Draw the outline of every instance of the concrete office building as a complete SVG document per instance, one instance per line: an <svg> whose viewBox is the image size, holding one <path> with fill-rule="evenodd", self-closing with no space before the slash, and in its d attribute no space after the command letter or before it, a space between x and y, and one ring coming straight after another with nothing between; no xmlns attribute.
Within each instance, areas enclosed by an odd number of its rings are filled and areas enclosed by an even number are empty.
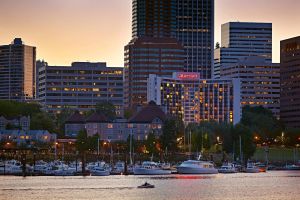
<svg viewBox="0 0 300 200"><path fill-rule="evenodd" d="M176 39L168 38L154 38L142 37L140 38L134 39L125 47L125 51L124 80L124 104L126 108L133 108L139 105L143 105L147 104L147 79L150 74L156 74L162 76L171 76L174 71L184 71L184 50L182 46L178 43Z"/></svg>
<svg viewBox="0 0 300 200"><path fill-rule="evenodd" d="M239 60L237 63L224 66L221 70L221 78L239 78L241 81L241 105L243 106L247 105L254 106L262 106L271 110L276 117L279 118L280 102L280 68L279 64L270 63L263 57L252 57L245 57Z"/></svg>
<svg viewBox="0 0 300 200"><path fill-rule="evenodd" d="M221 28L221 43L220 48L215 49L214 62L214 78L220 78L220 71L222 67L231 64L236 63L240 59L250 56L261 56L265 58L267 63L272 63L272 23L236 22L228 22L230 23L223 24Z"/></svg>
<svg viewBox="0 0 300 200"><path fill-rule="evenodd" d="M106 101L110 102L116 106L117 115L122 117L123 111L123 68L119 67L107 67L105 63L74 62L71 66L51 66L45 65L39 68L38 74L39 78L38 88L39 92L38 101L45 106L46 111L58 113L64 108L69 108L81 111L88 111L94 108L97 103L102 101Z"/></svg>
<svg viewBox="0 0 300 200"><path fill-rule="evenodd" d="M16 38L12 43L8 45L4 45L0 46L0 100L7 100L22 101L20 102L31 100L35 98L35 74L36 64L35 66L36 58L36 48L31 46L24 45L20 38Z"/></svg>
<svg viewBox="0 0 300 200"><path fill-rule="evenodd" d="M291 127L300 128L300 36L298 37L292 38L285 40L281 41L281 61L280 65L281 83L281 90L280 111L280 115L282 120L287 127Z"/></svg>
<svg viewBox="0 0 300 200"><path fill-rule="evenodd" d="M154 101L158 105L162 106L166 111L169 114L181 117L186 124L193 123L198 123L204 121L213 121L237 124L240 120L241 116L240 97L240 79L215 79L217 80L209 79L201 79L200 73L175 72L172 77L160 77L156 75L150 75L148 82L148 101Z"/></svg>

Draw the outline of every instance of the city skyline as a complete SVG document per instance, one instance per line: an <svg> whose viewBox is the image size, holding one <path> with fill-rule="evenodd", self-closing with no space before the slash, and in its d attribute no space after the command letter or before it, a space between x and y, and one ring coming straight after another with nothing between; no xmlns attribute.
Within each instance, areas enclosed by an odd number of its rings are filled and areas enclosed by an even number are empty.
<svg viewBox="0 0 300 200"><path fill-rule="evenodd" d="M43 59L53 65L68 65L74 61L103 61L107 62L109 66L119 66L123 67L124 56L123 55L124 47L131 37L131 0L113 0L108 2L101 0L90 0L86 1L78 0L46 0L42 2L35 0L29 0L25 2L20 2L17 0L0 0L0 25L0 44L5 44L9 43L16 37L21 37L26 45L37 46L37 59ZM300 28L294 25L300 17L299 13L297 17L296 9L300 6L300 2L296 0L279 1L269 0L262 1L254 0L248 3L244 1L232 0L215 0L215 42L220 42L220 34L221 24L231 21L264 22L269 22L273 23L273 62L279 62L279 51L280 41L298 35ZM26 23L20 23L20 20L26 20Z"/></svg>

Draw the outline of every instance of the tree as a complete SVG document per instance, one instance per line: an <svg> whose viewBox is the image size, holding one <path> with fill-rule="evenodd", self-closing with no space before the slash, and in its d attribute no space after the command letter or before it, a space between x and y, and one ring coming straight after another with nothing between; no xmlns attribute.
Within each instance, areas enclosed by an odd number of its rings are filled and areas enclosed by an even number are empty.
<svg viewBox="0 0 300 200"><path fill-rule="evenodd" d="M178 122L179 121L174 118L168 118L170 119L166 119L163 125L162 129L162 133L160 137L161 144L163 149L167 149L166 148L170 151L174 151L173 152L177 150L177 137L178 137L180 133L179 126L176 122Z"/></svg>
<svg viewBox="0 0 300 200"><path fill-rule="evenodd" d="M259 135L262 140L266 141L271 138L275 138L276 136L281 135L283 128L280 122L274 117L272 112L269 110L261 106L257 107L253 107L247 106L243 108L243 113L241 121L242 124L250 128L251 132L254 134Z"/></svg>
<svg viewBox="0 0 300 200"><path fill-rule="evenodd" d="M134 112L132 109L126 109L124 112L124 117L127 119L129 119L133 116Z"/></svg>
<svg viewBox="0 0 300 200"><path fill-rule="evenodd" d="M71 115L73 115L75 111L69 108L64 108L60 113L56 115L56 120L57 134L58 132L60 136L64 135L65 127L65 123Z"/></svg>
<svg viewBox="0 0 300 200"><path fill-rule="evenodd" d="M86 152L88 148L87 137L87 132L84 128L84 130L82 130L78 133L76 142L75 144L76 148L81 156L82 166L82 173L84 174L85 172Z"/></svg>
<svg viewBox="0 0 300 200"><path fill-rule="evenodd" d="M217 42L215 48L218 49L220 48L220 44L221 43Z"/></svg>
<svg viewBox="0 0 300 200"><path fill-rule="evenodd" d="M82 169L83 175L85 172L86 152L89 151L93 151L97 149L99 135L95 135L91 137L90 138L87 134L87 132L84 128L84 130L79 131L75 145L77 150L81 156L82 160Z"/></svg>
<svg viewBox="0 0 300 200"><path fill-rule="evenodd" d="M240 142L241 140L242 158L244 163L254 155L256 148L256 146L254 142L254 138L252 133L250 129L246 126L242 124L238 124L234 127L233 134L233 138L235 149L235 155L236 155L241 158L240 151Z"/></svg>
<svg viewBox="0 0 300 200"><path fill-rule="evenodd" d="M106 101L101 101L103 102L98 102L96 105L96 111L97 113L105 115L108 119L113 120L116 118L116 109L114 105L110 102Z"/></svg>
<svg viewBox="0 0 300 200"><path fill-rule="evenodd" d="M53 120L49 117L47 113L35 113L37 114L33 114L33 115L30 122L30 128L33 130L48 130L50 132L54 132L55 128L55 126Z"/></svg>
<svg viewBox="0 0 300 200"><path fill-rule="evenodd" d="M157 143L158 145L158 140L156 138L154 133L153 132L152 130L148 135L147 140L146 139L145 144L147 151L149 151L150 154L156 154L154 155L158 154Z"/></svg>
<svg viewBox="0 0 300 200"><path fill-rule="evenodd" d="M0 116L9 117L16 117L21 115L24 116L31 116L34 114L42 112L41 110L41 106L39 104L35 103L28 103L18 102L14 101L0 100Z"/></svg>

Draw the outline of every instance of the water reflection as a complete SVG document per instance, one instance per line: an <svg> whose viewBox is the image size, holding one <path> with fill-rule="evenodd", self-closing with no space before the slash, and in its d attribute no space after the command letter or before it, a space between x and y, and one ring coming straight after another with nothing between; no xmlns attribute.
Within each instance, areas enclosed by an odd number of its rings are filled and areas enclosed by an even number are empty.
<svg viewBox="0 0 300 200"><path fill-rule="evenodd" d="M234 199L257 200L283 200L292 200L300 199L299 187L300 183L300 172L281 172L271 172L256 174L233 174L201 175L181 175L159 176L134 176L84 177L25 177L27 178L8 176L0 176L0 200L12 199L17 200L37 199L54 200L58 199L63 200L73 199L84 200L90 199L121 200L151 200L155 199L174 200L194 200L198 199L213 200L230 200ZM146 181L156 186L152 189L139 189L136 187L146 182Z"/></svg>

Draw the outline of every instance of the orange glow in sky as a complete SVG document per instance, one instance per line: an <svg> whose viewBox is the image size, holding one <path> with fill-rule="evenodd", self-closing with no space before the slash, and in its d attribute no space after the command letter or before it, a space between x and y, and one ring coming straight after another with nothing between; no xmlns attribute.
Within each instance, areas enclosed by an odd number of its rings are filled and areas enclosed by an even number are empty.
<svg viewBox="0 0 300 200"><path fill-rule="evenodd" d="M130 41L131 35L131 0L0 0L0 44L8 44L16 37L21 37L26 44L37 47L37 58L46 60L50 65L68 65L74 61L103 61L107 62L109 66L123 66L123 48ZM215 14L216 18L215 23L215 42L220 41L220 24L232 21L236 21L273 22L273 62L279 62L279 50L280 40L300 35L300 28L299 24L300 18L300 0L215 0L216 4Z"/></svg>

